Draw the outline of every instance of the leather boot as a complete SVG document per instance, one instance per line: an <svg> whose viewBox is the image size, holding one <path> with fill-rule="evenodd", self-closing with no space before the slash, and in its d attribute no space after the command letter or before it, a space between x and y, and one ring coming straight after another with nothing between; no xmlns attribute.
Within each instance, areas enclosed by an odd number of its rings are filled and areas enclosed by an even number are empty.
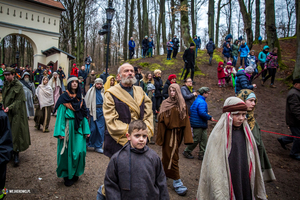
<svg viewBox="0 0 300 200"><path fill-rule="evenodd" d="M14 163L15 167L19 165L19 152L14 152Z"/></svg>

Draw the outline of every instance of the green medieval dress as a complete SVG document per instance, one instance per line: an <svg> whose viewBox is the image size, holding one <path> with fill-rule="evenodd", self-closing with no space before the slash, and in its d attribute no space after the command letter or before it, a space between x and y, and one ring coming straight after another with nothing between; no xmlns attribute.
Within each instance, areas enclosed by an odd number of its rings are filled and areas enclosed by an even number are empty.
<svg viewBox="0 0 300 200"><path fill-rule="evenodd" d="M83 118L83 119L80 123L79 127L77 131L75 129L75 116L73 111L61 104L57 111L57 115L54 132L54 137L58 138L57 149L57 167L56 171L58 177L62 178L66 177L71 180L75 176L79 176L83 174L85 166L86 146L86 136L90 134L90 130L87 118ZM58 136L64 136L64 139L59 139Z"/></svg>
<svg viewBox="0 0 300 200"><path fill-rule="evenodd" d="M5 81L4 86L2 91L3 103L4 108L9 107L9 112L7 113L9 120L11 128L12 135L13 141L13 152L20 152L24 151L29 148L30 143L31 145L30 136L27 114L26 105L26 99L22 84L21 84L17 78L13 78L15 79L11 82Z"/></svg>

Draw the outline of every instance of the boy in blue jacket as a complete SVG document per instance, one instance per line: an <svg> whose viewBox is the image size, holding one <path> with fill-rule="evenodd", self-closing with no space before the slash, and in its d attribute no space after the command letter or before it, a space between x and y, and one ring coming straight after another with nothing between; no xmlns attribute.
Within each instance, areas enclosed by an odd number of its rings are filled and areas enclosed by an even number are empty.
<svg viewBox="0 0 300 200"><path fill-rule="evenodd" d="M246 65L246 60L248 55L250 51L245 41L243 40L241 45L239 49L240 55L240 64L243 68L243 58L244 60L244 65Z"/></svg>
<svg viewBox="0 0 300 200"><path fill-rule="evenodd" d="M194 102L191 107L190 110L191 115L190 118L191 127L193 128L193 137L194 143L190 145L187 146L183 153L184 156L189 159L193 159L194 158L191 153L197 146L199 143L199 149L200 149L198 157L199 160L203 160L203 157L205 152L207 141L207 129L208 125L207 121L210 120L214 121L213 117L208 114L208 110L207 106L206 99L209 96L210 90L208 87L203 87L197 90L200 94Z"/></svg>
<svg viewBox="0 0 300 200"><path fill-rule="evenodd" d="M135 46L136 46L134 40L133 42L133 37L131 37L129 43L128 42L129 48L129 59L133 59L132 58L134 54L134 52Z"/></svg>

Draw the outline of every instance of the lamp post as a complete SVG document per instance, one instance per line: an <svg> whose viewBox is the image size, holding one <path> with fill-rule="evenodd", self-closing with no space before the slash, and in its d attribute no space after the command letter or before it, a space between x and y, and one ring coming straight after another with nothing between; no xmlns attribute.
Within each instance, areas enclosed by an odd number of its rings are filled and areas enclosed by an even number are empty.
<svg viewBox="0 0 300 200"><path fill-rule="evenodd" d="M18 63L19 59L19 51L16 52L16 53L17 67L19 67L19 61Z"/></svg>
<svg viewBox="0 0 300 200"><path fill-rule="evenodd" d="M112 6L112 1L109 1L109 5L107 9L106 7L106 13L107 23L106 23L102 26L102 30L99 30L98 34L100 35L104 35L107 34L107 44L106 61L106 69L105 80L103 80L105 83L108 75L108 68L109 50L110 37L111 29L111 22L114 16L115 10Z"/></svg>

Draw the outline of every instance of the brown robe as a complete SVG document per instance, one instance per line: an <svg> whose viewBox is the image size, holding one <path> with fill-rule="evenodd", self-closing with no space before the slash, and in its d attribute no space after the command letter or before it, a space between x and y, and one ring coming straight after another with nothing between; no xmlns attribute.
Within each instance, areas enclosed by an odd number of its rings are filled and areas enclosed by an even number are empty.
<svg viewBox="0 0 300 200"><path fill-rule="evenodd" d="M156 142L158 145L162 146L162 161L165 173L167 177L176 180L180 179L178 162L179 160L179 152L178 154L180 144L184 139L184 144L188 145L193 143L193 139L191 129L190 122L188 113L182 121L180 118L180 114L176 107L172 107L170 116L167 116L166 112L162 113L159 117L158 122L158 129L157 133Z"/></svg>

